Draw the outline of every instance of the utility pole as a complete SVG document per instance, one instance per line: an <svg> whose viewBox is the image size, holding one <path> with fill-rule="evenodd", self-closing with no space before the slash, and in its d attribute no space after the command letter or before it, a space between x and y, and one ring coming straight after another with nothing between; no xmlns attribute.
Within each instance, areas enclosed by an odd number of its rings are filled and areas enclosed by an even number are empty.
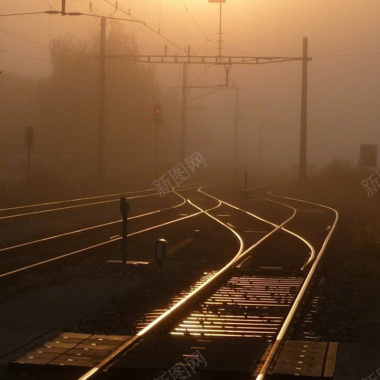
<svg viewBox="0 0 380 380"><path fill-rule="evenodd" d="M237 87L235 90L235 118L234 139L234 161L233 178L236 183L237 177L238 157L238 139L239 119L239 92L240 88Z"/></svg>
<svg viewBox="0 0 380 380"><path fill-rule="evenodd" d="M268 105L264 102L256 107L260 107L259 116L259 161L260 175L263 175L264 171L264 140L263 142L264 136L263 126L264 118L264 108L266 107L270 107L270 105Z"/></svg>
<svg viewBox="0 0 380 380"><path fill-rule="evenodd" d="M153 121L155 125L155 174L158 179L159 172L158 170L159 168L159 133L160 127L162 120L162 108L161 103L156 103L154 106Z"/></svg>
<svg viewBox="0 0 380 380"><path fill-rule="evenodd" d="M219 49L218 47L219 54L219 58L221 58L222 54L222 2L220 2L220 8L219 25Z"/></svg>
<svg viewBox="0 0 380 380"><path fill-rule="evenodd" d="M66 15L66 0L62 0L62 7L61 14L62 16Z"/></svg>
<svg viewBox="0 0 380 380"><path fill-rule="evenodd" d="M158 178L159 174L159 128L160 130L159 125L160 124L156 123L155 128L155 178Z"/></svg>
<svg viewBox="0 0 380 380"><path fill-rule="evenodd" d="M307 62L312 59L307 56L307 39L305 36L304 41L304 52L302 57L296 56L287 57L281 56L266 57L252 56L214 56L190 55L189 53L185 55L168 55L165 51L165 55L139 55L107 55L106 58L121 59L127 60L130 62L137 62L149 64L181 64L183 68L182 99L181 131L180 134L180 156L182 162L185 158L186 138L186 115L187 93L187 69L189 64L202 65L214 65L218 66L223 65L227 67L226 73L228 78L229 69L233 66L267 64L274 63L298 61L302 61L302 102L301 110L300 163L300 177L306 177L306 134L307 100ZM222 3L227 0L209 0L210 3Z"/></svg>
<svg viewBox="0 0 380 380"><path fill-rule="evenodd" d="M227 1L225 0L209 0L209 3L219 3L219 29L218 54L218 59L220 63L222 56L222 3L224 3Z"/></svg>
<svg viewBox="0 0 380 380"><path fill-rule="evenodd" d="M299 170L299 180L305 180L307 176L307 76L308 52L308 38L304 36L303 41L302 69L302 81L301 104L301 117L300 140L300 147Z"/></svg>
<svg viewBox="0 0 380 380"><path fill-rule="evenodd" d="M104 178L106 170L105 169L105 105L105 87L106 65L106 59L105 55L106 49L106 20L103 16L101 19L100 46L100 61L99 84L99 108L98 125L97 148L97 174L99 178Z"/></svg>
<svg viewBox="0 0 380 380"><path fill-rule="evenodd" d="M183 71L182 90L182 99L181 120L180 151L180 162L184 162L185 158L186 148L186 114L187 92L187 63L183 63L182 67Z"/></svg>

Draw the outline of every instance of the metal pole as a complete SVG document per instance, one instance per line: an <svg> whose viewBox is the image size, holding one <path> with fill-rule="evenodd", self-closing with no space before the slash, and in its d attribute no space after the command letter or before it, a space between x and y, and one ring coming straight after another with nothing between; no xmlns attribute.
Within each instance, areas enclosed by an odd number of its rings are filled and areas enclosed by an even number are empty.
<svg viewBox="0 0 380 380"><path fill-rule="evenodd" d="M238 137L239 117L239 88L236 88L235 91L235 120L234 141L234 171L233 176L235 183L237 179L238 154Z"/></svg>
<svg viewBox="0 0 380 380"><path fill-rule="evenodd" d="M105 177L105 87L106 65L105 53L106 39L106 20L103 16L101 19L100 50L100 62L99 85L99 112L98 131L97 154L97 173L99 177Z"/></svg>
<svg viewBox="0 0 380 380"><path fill-rule="evenodd" d="M62 7L61 14L62 16L66 15L66 9L65 11L66 7L66 0L62 0Z"/></svg>
<svg viewBox="0 0 380 380"><path fill-rule="evenodd" d="M182 104L181 121L180 152L180 162L184 162L185 157L186 145L186 114L187 92L187 65L185 62L183 65L183 73L182 94Z"/></svg>
<svg viewBox="0 0 380 380"><path fill-rule="evenodd" d="M265 104L262 104L264 105L260 107L260 111L259 130L259 171L260 175L263 175L264 173L264 169L263 150L263 107L265 107Z"/></svg>
<svg viewBox="0 0 380 380"><path fill-rule="evenodd" d="M219 60L221 60L222 40L222 2L220 2L220 12L219 29Z"/></svg>
<svg viewBox="0 0 380 380"><path fill-rule="evenodd" d="M303 45L302 68L302 83L301 106L301 118L300 141L300 149L299 172L299 179L302 180L306 179L307 173L307 75L308 53L308 38L304 36L303 41Z"/></svg>
<svg viewBox="0 0 380 380"><path fill-rule="evenodd" d="M125 277L126 270L127 256L127 228L128 214L127 212L123 212L123 218L122 237L122 276Z"/></svg>

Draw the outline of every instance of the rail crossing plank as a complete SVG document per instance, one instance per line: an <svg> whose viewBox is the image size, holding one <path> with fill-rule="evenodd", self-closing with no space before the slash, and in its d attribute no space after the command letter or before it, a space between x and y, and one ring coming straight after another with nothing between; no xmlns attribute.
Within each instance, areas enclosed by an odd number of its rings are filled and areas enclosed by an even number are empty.
<svg viewBox="0 0 380 380"><path fill-rule="evenodd" d="M245 338L233 339L226 337L205 337L162 335L148 336L144 341L131 349L116 363L109 368L108 372L111 377L117 379L129 377L135 379L157 379L166 372L173 370L177 366L186 366L188 358L199 353L201 357L198 362L198 366L193 374L206 373L216 373L220 376L230 376L235 379L248 379L267 346L267 340L263 338Z"/></svg>
<svg viewBox="0 0 380 380"><path fill-rule="evenodd" d="M298 341L286 341L283 347L274 369L273 372L274 375L291 375L299 377L318 378L332 378L334 374L338 347L337 343Z"/></svg>
<svg viewBox="0 0 380 380"><path fill-rule="evenodd" d="M12 366L32 365L39 366L52 366L89 367L94 366L129 339L129 336L120 336L98 335L71 333L63 333L48 342L20 357L12 363Z"/></svg>

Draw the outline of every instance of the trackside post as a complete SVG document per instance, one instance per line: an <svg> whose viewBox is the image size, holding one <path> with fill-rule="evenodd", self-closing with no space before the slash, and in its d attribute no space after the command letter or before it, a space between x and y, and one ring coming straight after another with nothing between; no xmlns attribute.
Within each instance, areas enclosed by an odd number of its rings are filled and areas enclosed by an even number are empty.
<svg viewBox="0 0 380 380"><path fill-rule="evenodd" d="M165 256L166 251L166 247L167 241L164 239L160 239L155 241L155 260L158 264L159 268L161 269Z"/></svg>

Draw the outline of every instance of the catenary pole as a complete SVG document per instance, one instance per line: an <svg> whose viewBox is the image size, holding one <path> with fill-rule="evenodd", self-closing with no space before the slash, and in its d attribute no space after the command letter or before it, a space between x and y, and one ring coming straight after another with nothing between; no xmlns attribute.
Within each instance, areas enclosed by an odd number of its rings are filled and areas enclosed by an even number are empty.
<svg viewBox="0 0 380 380"><path fill-rule="evenodd" d="M181 133L180 140L181 138L180 147L180 162L184 162L186 150L186 114L187 92L187 63L183 63L182 67L183 69L182 93L182 100L181 121Z"/></svg>
<svg viewBox="0 0 380 380"><path fill-rule="evenodd" d="M301 104L301 117L300 140L300 147L299 170L299 179L302 180L306 179L307 175L307 79L308 51L308 38L304 36L303 41L303 45L302 68L302 81Z"/></svg>
<svg viewBox="0 0 380 380"><path fill-rule="evenodd" d="M103 16L101 19L100 48L100 60L99 83L99 111L97 145L97 173L98 177L104 177L106 169L105 168L105 105L105 88L106 66L106 59L105 55L106 47L106 20Z"/></svg>
<svg viewBox="0 0 380 380"><path fill-rule="evenodd" d="M238 144L239 124L239 92L240 88L237 87L235 90L235 111L234 132L234 159L233 178L236 183L237 177L238 157Z"/></svg>

